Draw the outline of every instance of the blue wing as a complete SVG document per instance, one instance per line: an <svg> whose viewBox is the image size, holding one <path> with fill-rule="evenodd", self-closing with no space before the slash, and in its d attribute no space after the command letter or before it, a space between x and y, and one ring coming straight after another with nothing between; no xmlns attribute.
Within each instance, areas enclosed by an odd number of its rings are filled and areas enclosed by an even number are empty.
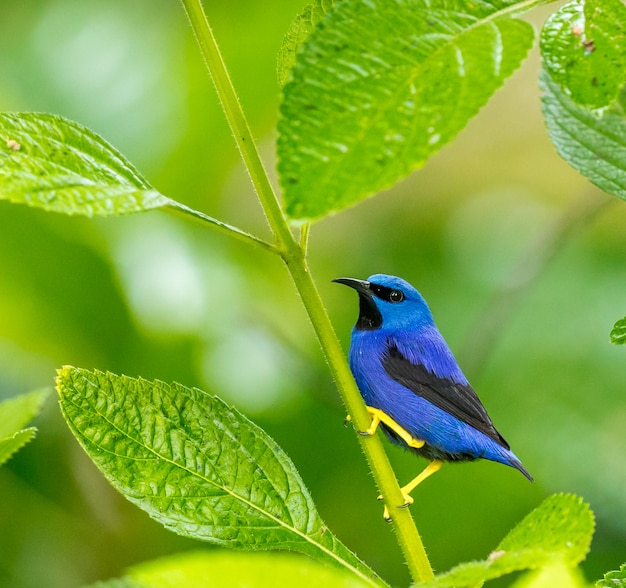
<svg viewBox="0 0 626 588"><path fill-rule="evenodd" d="M401 353L395 345L391 345L384 353L382 361L385 372L395 381L457 419L473 427L487 436L506 449L510 449L509 445L495 428L483 405L470 385L458 383L448 378L442 378L429 371L421 364L414 364Z"/></svg>

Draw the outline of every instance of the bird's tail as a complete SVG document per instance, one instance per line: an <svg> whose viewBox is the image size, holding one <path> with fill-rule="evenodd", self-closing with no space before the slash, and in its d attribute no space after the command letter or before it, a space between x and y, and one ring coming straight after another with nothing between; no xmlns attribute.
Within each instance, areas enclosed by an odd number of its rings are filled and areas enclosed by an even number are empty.
<svg viewBox="0 0 626 588"><path fill-rule="evenodd" d="M481 457L507 465L520 471L530 482L534 482L534 479L514 453L508 448L494 443L491 447L491 451L482 455Z"/></svg>
<svg viewBox="0 0 626 588"><path fill-rule="evenodd" d="M521 472L530 482L534 482L532 475L528 472L522 464L520 460L511 452L508 453L510 454L508 457L507 464L515 468Z"/></svg>

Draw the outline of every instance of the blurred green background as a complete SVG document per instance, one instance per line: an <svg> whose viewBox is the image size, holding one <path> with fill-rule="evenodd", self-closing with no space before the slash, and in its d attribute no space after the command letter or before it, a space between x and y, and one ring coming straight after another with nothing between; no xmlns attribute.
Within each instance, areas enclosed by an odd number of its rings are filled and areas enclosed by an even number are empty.
<svg viewBox="0 0 626 588"><path fill-rule="evenodd" d="M358 309L353 294L329 282L337 276L365 277L379 271L403 276L419 288L430 303L438 323L495 422L537 481L531 485L512 469L485 462L449 466L418 489L412 510L434 566L440 572L462 561L484 557L516 522L553 492L575 492L588 500L597 516L597 530L584 571L590 580L626 561L626 350L609 344L608 334L614 321L626 314L626 203L608 199L558 158L544 130L536 81L539 63L537 51L452 145L394 189L313 227L310 245L311 266L345 347ZM157 212L110 220L71 218L0 202L0 399L52 383L55 368L67 364L196 385L222 396L267 430L293 458L330 528L395 586L410 580L353 433L341 425L345 414L301 305L279 259L218 234ZM210 214L266 236L267 230L180 6L174 0L33 0L23 3L0 0L0 110L46 111L64 115L97 131L124 153L162 193ZM52 396L38 420L39 436L0 470L0 586L66 588L118 575L130 564L198 546L164 530L111 489L72 438ZM272 170L279 95L274 59L290 21L304 5L303 0L207 2L207 9L264 158ZM400 481L408 481L424 464L412 455L389 448ZM538 27L550 10L549 6L530 15Z"/></svg>

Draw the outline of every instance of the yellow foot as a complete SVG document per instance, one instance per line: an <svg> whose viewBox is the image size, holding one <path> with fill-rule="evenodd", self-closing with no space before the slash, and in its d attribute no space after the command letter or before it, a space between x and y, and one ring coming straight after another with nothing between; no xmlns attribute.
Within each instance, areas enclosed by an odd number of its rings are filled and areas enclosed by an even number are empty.
<svg viewBox="0 0 626 588"><path fill-rule="evenodd" d="M412 504L415 500L409 495L415 488L418 485L430 476L438 471L444 463L442 461L434 460L417 476L408 484L400 488L404 502L396 508L405 508ZM384 519L388 522L392 521L387 505L385 505L383 515ZM379 496L377 499L382 500L383 496Z"/></svg>
<svg viewBox="0 0 626 588"><path fill-rule="evenodd" d="M412 504L413 504L414 500L411 496L403 491L402 493L404 499L404 503L398 506L397 508L406 508ZM392 520L387 505L385 505L383 513L383 517L386 522L391 522ZM383 496L379 496L378 499L383 500Z"/></svg>
<svg viewBox="0 0 626 588"><path fill-rule="evenodd" d="M409 447L420 448L424 446L425 442L415 438L405 429L398 424L395 420L381 410L367 406L367 411L372 417L372 422L369 428L364 431L360 431L360 435L373 435L381 422L396 433Z"/></svg>

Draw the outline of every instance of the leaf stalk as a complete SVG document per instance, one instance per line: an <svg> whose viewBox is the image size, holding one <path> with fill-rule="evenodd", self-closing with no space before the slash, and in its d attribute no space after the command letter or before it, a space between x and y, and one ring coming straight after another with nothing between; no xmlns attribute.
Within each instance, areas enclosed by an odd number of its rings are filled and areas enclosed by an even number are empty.
<svg viewBox="0 0 626 588"><path fill-rule="evenodd" d="M208 224L219 231L229 235L249 244L259 247L273 253L277 253L277 246L227 223L221 221L189 207L176 201L172 201L164 209L165 211L175 215L189 217L203 224Z"/></svg>

